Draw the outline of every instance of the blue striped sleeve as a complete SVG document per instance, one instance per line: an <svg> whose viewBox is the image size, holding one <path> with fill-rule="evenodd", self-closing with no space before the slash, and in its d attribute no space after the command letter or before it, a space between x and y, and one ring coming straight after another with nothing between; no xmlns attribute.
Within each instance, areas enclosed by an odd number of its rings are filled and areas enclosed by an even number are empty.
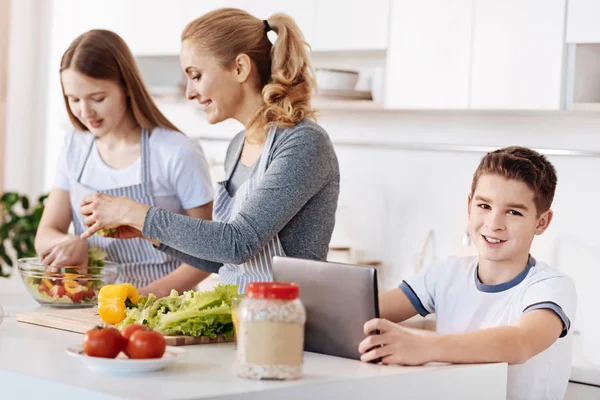
<svg viewBox="0 0 600 400"><path fill-rule="evenodd" d="M426 310L421 301L410 285L404 280L399 286L399 287L406 295L419 314L424 317L430 313Z"/></svg>
<svg viewBox="0 0 600 400"><path fill-rule="evenodd" d="M559 305L555 303L550 301L541 302L529 305L523 311L524 314L530 311L538 309L549 309L555 312L562 321L563 323L563 330L560 336L561 338L567 335L571 324L569 319L566 315L564 311Z"/></svg>

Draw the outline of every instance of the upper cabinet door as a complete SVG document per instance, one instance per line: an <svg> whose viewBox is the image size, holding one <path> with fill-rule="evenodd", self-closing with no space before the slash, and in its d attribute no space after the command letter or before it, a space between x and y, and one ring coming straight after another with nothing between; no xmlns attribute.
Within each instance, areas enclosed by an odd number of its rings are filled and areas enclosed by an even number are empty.
<svg viewBox="0 0 600 400"><path fill-rule="evenodd" d="M221 8L238 8L245 9L245 6L250 2L247 0L177 0L183 3L182 7L184 11L184 25L192 21L213 10Z"/></svg>
<svg viewBox="0 0 600 400"><path fill-rule="evenodd" d="M241 7L253 15L263 20L270 18L273 14L280 13L284 13L292 17L302 32L307 43L312 46L314 41L315 21L315 11L316 0L305 0L301 1L295 0L242 0L245 4Z"/></svg>
<svg viewBox="0 0 600 400"><path fill-rule="evenodd" d="M473 0L391 0L391 12L390 41L387 56L385 79L385 108L432 109L467 109L469 104L469 85Z"/></svg>
<svg viewBox="0 0 600 400"><path fill-rule="evenodd" d="M178 55L180 50L180 37L185 26L182 16L184 10L182 0L128 0L119 2L120 7L124 9L127 25L127 40L132 50L135 55Z"/></svg>
<svg viewBox="0 0 600 400"><path fill-rule="evenodd" d="M388 36L390 0L370 0L366 2L362 0L348 0L344 1L334 0L321 0L316 3L315 32L313 50L320 51L353 50L385 50L388 46Z"/></svg>
<svg viewBox="0 0 600 400"><path fill-rule="evenodd" d="M182 0L173 0L169 2L162 0L104 0L100 3L89 0L76 1L76 18L73 22L79 34L91 29L107 29L119 34L125 41L135 55L175 55L179 53L181 32L183 28L182 19Z"/></svg>
<svg viewBox="0 0 600 400"><path fill-rule="evenodd" d="M565 0L475 0L475 6L471 90L471 109L556 110L561 108L564 47L564 26L566 6Z"/></svg>
<svg viewBox="0 0 600 400"><path fill-rule="evenodd" d="M299 27L304 35L306 41L311 45L314 39L314 21L316 0L307 0L303 1L293 0L195 0L183 0L185 4L185 13L188 19L186 24L196 18L212 10L224 7L230 7L242 9L262 20L267 19L276 13L285 13L292 17Z"/></svg>
<svg viewBox="0 0 600 400"><path fill-rule="evenodd" d="M569 43L600 43L600 25L599 21L600 13L600 0L569 0L567 14L567 36L566 41Z"/></svg>

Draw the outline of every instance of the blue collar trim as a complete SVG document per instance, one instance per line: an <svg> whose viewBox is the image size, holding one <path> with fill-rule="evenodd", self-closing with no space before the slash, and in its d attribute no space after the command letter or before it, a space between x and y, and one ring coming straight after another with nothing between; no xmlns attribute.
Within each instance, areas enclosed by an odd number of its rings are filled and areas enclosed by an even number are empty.
<svg viewBox="0 0 600 400"><path fill-rule="evenodd" d="M482 283L478 277L478 273L479 263L476 267L474 277L476 286L479 291L489 293L496 293L508 290L516 286L524 280L528 274L530 269L536 265L536 259L530 255L528 259L527 265L523 271L510 281L495 285L489 285Z"/></svg>

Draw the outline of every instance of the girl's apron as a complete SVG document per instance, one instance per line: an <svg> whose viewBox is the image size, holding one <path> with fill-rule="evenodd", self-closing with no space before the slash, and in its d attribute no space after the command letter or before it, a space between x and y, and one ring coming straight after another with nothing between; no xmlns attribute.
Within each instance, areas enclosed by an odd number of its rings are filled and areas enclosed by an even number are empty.
<svg viewBox="0 0 600 400"><path fill-rule="evenodd" d="M155 249L149 241L140 238L128 239L118 239L106 238L94 235L87 239L89 248L98 247L108 253L107 260L120 264L117 281L130 283L139 289L175 270L181 263L174 258ZM84 225L84 216L79 213L81 202L85 197L98 192L105 193L112 196L125 196L137 202L154 206L150 176L149 132L142 127L141 140L141 183L129 186L97 191L80 183L83 172L94 146L95 138L92 142L79 172L71 183L70 198L75 232L78 236L88 228Z"/></svg>

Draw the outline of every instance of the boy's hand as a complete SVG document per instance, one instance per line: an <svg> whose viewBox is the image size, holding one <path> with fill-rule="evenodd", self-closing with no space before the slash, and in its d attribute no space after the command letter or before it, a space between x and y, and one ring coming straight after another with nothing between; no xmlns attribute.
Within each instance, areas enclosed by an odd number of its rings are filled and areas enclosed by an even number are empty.
<svg viewBox="0 0 600 400"><path fill-rule="evenodd" d="M421 365L433 361L434 342L433 340L434 336L422 335L416 334L386 319L373 319L364 324L364 332L369 336L360 343L358 351L362 354L361 361L368 362L382 357L382 364ZM370 334L376 330L380 330L380 334Z"/></svg>

